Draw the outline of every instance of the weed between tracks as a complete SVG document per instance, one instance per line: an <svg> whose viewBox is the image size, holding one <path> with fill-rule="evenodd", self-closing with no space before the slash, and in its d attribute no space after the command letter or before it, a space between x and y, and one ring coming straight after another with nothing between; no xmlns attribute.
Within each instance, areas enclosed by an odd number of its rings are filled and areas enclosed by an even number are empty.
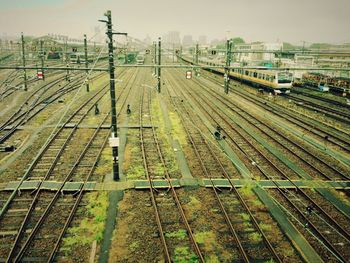
<svg viewBox="0 0 350 263"><path fill-rule="evenodd" d="M106 174L110 174L112 172L111 163L112 157L112 153L110 147L106 146L104 150L102 151L101 156L99 160L98 164L94 173L94 177L96 177L100 179L97 181L102 181L104 177Z"/></svg>
<svg viewBox="0 0 350 263"><path fill-rule="evenodd" d="M170 142L172 134L177 134L181 135L177 139L186 138L181 134L181 130L179 125L175 126L173 122L171 131L166 130L166 126L164 118L161 111L161 105L158 96L157 99L152 101L151 109L152 107L153 125L158 126L157 130L158 140L159 140L166 164L167 169L169 173L172 177L179 177L179 169L171 142ZM179 122L178 117L173 112L168 115L173 118L176 123Z"/></svg>
<svg viewBox="0 0 350 263"><path fill-rule="evenodd" d="M177 247L174 252L175 254L174 259L174 263L191 263L198 262L198 259L196 255L192 252L191 251L189 247Z"/></svg>
<svg viewBox="0 0 350 263"><path fill-rule="evenodd" d="M181 120L180 119L177 113L173 112L169 112L169 114L170 120L172 124L172 128L173 134L174 139L178 139L178 140L182 146L188 145L187 136L182 126Z"/></svg>
<svg viewBox="0 0 350 263"><path fill-rule="evenodd" d="M68 236L63 239L63 245L61 249L63 251L70 252L74 249L79 248L79 246L83 246L91 244L94 240L98 241L102 240L105 222L107 213L108 201L108 192L94 192L86 194L85 198L87 198L89 204L83 208L84 210L85 217L78 226L69 228L68 232Z"/></svg>

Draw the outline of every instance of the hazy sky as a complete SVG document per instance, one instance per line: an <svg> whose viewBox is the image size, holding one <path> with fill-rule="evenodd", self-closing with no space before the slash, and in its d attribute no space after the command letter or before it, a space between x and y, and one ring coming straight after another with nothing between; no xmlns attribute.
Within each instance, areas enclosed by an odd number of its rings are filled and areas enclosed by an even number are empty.
<svg viewBox="0 0 350 263"><path fill-rule="evenodd" d="M350 0L210 0L126 0L122 1L114 0L0 0L0 35L19 35L21 31L28 35L43 35L49 33L61 34L81 38L84 33L92 36L95 26L102 24L96 21L102 18L105 11L109 9L112 11L114 27L118 31L127 32L131 35L142 39L148 34L153 39L170 30L180 31L181 35L190 34L195 38L199 35L207 35L210 40L214 38L225 38L228 34L233 37L238 36L242 37L247 41L262 41L273 42L279 40L299 44L303 41L309 42L322 42L339 43L350 42Z"/></svg>

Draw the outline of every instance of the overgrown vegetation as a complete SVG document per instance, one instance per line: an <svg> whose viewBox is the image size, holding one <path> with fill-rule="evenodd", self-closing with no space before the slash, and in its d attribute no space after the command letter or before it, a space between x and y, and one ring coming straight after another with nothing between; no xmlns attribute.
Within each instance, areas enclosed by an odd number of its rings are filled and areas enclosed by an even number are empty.
<svg viewBox="0 0 350 263"><path fill-rule="evenodd" d="M85 217L78 226L72 227L68 229L68 236L63 239L62 251L70 251L79 246L90 245L94 240L98 241L102 240L105 222L107 214L108 202L108 192L94 192L86 194L85 198L87 198L89 204L84 208L85 212Z"/></svg>
<svg viewBox="0 0 350 263"><path fill-rule="evenodd" d="M168 233L165 234L166 237L171 238L176 238L182 240L187 237L187 231L183 229L180 229L180 230Z"/></svg>
<svg viewBox="0 0 350 263"><path fill-rule="evenodd" d="M131 166L127 174L127 178L132 180L135 179L145 179L145 170L143 165L136 164L132 166Z"/></svg>
<svg viewBox="0 0 350 263"><path fill-rule="evenodd" d="M183 147L184 146L188 144L186 134L182 126L181 120L177 114L178 113L170 112L169 115L170 120L172 124L172 130L174 139L177 139Z"/></svg>
<svg viewBox="0 0 350 263"><path fill-rule="evenodd" d="M174 253L175 251L174 259L174 263L193 263L198 262L198 257L192 252L191 252L189 247L185 246L180 246L182 247L176 247Z"/></svg>

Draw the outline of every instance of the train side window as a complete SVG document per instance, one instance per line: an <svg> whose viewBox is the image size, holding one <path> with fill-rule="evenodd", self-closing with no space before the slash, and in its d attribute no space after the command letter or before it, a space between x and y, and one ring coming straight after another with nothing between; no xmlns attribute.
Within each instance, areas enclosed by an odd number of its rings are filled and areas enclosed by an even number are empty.
<svg viewBox="0 0 350 263"><path fill-rule="evenodd" d="M266 79L266 75L264 74L262 74L261 78L265 80Z"/></svg>
<svg viewBox="0 0 350 263"><path fill-rule="evenodd" d="M253 76L256 78L257 78L257 71L256 73L255 71Z"/></svg>

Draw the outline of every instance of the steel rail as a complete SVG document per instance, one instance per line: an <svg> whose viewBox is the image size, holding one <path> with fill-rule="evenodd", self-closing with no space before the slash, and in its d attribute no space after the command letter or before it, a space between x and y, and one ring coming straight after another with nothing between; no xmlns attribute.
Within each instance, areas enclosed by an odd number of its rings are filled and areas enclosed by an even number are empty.
<svg viewBox="0 0 350 263"><path fill-rule="evenodd" d="M35 235L39 230L50 211L57 201L66 182L68 182L72 177L75 171L78 167L84 157L90 146L96 137L102 126L105 121L106 121L109 114L105 114L107 115L104 117L84 148L68 173L65 177L61 185L57 190L54 196L41 215L40 218L32 229L29 235L22 246L15 259L14 262L19 262L23 257L32 240L34 239ZM84 186L90 176L89 172L84 182ZM82 117L82 119L85 118L87 114ZM91 110L94 105L90 108ZM11 260L10 256L8 259ZM40 187L38 191L39 193Z"/></svg>
<svg viewBox="0 0 350 263"><path fill-rule="evenodd" d="M334 105L337 106L339 106L348 110L350 109L350 105L347 104L343 102L325 97L319 96L315 94L307 93L309 92L302 91L297 88L294 88L291 90L293 95L294 94L295 94L307 97L314 99L320 100Z"/></svg>
<svg viewBox="0 0 350 263"><path fill-rule="evenodd" d="M308 196L304 191L288 178L287 174L283 174L297 189L299 192L303 194L305 198L321 211L330 222L332 222L343 235L350 240L350 234L342 227L321 207L316 204L313 199ZM233 108L229 105L230 101L226 97L215 95L213 91L210 91L206 89L207 91L227 106L231 110L235 112L248 122L270 138L274 140L276 143L280 145L288 151L292 153L292 151L280 142L264 131L254 123L250 121L245 117L238 111ZM321 162L334 171L338 173L346 179L350 179L344 175L340 172L321 159L320 159L307 151L287 137L275 130L274 131L296 147L300 149L314 157ZM329 179L330 178L326 175L319 169L310 164L298 156L297 156L300 160L306 163L322 174L324 176ZM249 116L260 123L260 124L265 126L269 129L269 127L248 112L243 110ZM219 97L223 98L227 103L223 102Z"/></svg>
<svg viewBox="0 0 350 263"><path fill-rule="evenodd" d="M74 216L82 199L84 190L83 192L84 187L94 172L95 170L103 150L104 150L105 146L107 143L109 137L109 133L107 133L99 150L88 173L88 174L80 188L77 192L79 192L79 194L69 214L61 231L47 260L47 262L52 262L54 259L57 253L60 243L68 228L73 219ZM131 89L126 89L126 86L118 96L117 99L118 101L122 94L125 90L128 90L126 97L122 104L121 108L123 108L124 107L128 97ZM105 118L105 119L101 124L99 128L101 129L102 124L103 124L106 119L111 114L109 113ZM137 75L136 72L132 75L132 77ZM118 116L120 115L121 111L119 111Z"/></svg>
<svg viewBox="0 0 350 263"><path fill-rule="evenodd" d="M41 91L43 91L40 89L48 89L50 88L61 81L60 79L55 79L57 80L53 80L53 81L46 84L42 87L34 92L26 98L26 99L14 113L6 120L0 125L0 131L2 131L5 127L9 125L14 117L19 114L19 113L28 103L31 98Z"/></svg>
<svg viewBox="0 0 350 263"><path fill-rule="evenodd" d="M100 148L92 165L85 180L78 191L79 193L76 200L62 229L46 262L48 263L53 261L54 260L58 250L61 241L67 230L69 226L72 221L75 214L83 197L84 193L84 188L86 184L94 172L95 170L103 150L104 150L106 144L107 144L109 137L109 136L108 132L104 139L104 141Z"/></svg>
<svg viewBox="0 0 350 263"><path fill-rule="evenodd" d="M311 101L304 98L296 97L292 95L287 95L287 99L288 98L295 101L303 103L301 104L297 104L308 109L319 112L329 117L339 121L343 123L350 124L350 115L347 113L342 112L344 111L339 111L335 109L322 105L316 103Z"/></svg>
<svg viewBox="0 0 350 263"><path fill-rule="evenodd" d="M282 147L283 148L295 156L304 163L311 167L320 173L321 175L330 180L334 180L331 178L313 164L308 162L299 156L292 152L293 151L276 139L261 128L257 126L257 124L251 121L246 117L239 111L232 107L232 102L228 98L221 96L211 89L204 87L207 91L222 103L229 109L237 114L244 119L254 127L260 131ZM339 175L346 180L350 179L350 177L343 174L338 170L314 154L309 151L305 149L297 143L293 141L289 138L277 130L271 131L276 133L284 139L300 150L316 159L321 163L326 166L331 170ZM259 122L259 124L264 126L270 130L272 129L245 110L241 108L240 110L242 111L250 117Z"/></svg>
<svg viewBox="0 0 350 263"><path fill-rule="evenodd" d="M191 241L195 249L197 255L199 259L199 261L204 263L205 261L201 251L194 237L193 232L190 226L183 209L174 187L171 181L171 177L170 176L161 150L160 147L157 134L154 127L153 123L153 119L150 104L151 106L151 96L149 96L148 99L148 103L150 111L150 116L152 128L153 138L156 145L156 147L158 154L160 160L165 172L165 177L168 183L173 196L175 202L180 212L181 217L184 224L186 228Z"/></svg>
<svg viewBox="0 0 350 263"><path fill-rule="evenodd" d="M155 191L152 180L149 173L149 166L146 154L144 142L143 125L143 113L144 93L144 88L141 94L140 99L139 116L139 120L140 128L139 127L140 140L139 138L142 155L143 165L145 169L146 176L149 183L149 188L151 197L151 201L153 206L156 219L156 223L158 228L159 234L163 247L163 251L167 262L170 263L172 262L171 259L168 247L166 242L163 228L161 222L160 213L159 213L155 195L154 191Z"/></svg>
<svg viewBox="0 0 350 263"><path fill-rule="evenodd" d="M23 182L30 174L43 155L45 153L52 143L63 129L64 129L65 125L69 123L79 111L91 101L95 97L91 97L83 103L65 122L52 136L46 144L37 155L29 166L25 173L21 179L19 184L18 185L13 191L11 195L0 211L0 221L7 209L10 203L16 195L17 192L20 186ZM107 92L107 84L104 88L99 91L96 95L100 94L103 91Z"/></svg>
<svg viewBox="0 0 350 263"><path fill-rule="evenodd" d="M258 104L260 106L270 111L272 110L273 113L283 118L286 118L282 115L285 114L292 118L292 119L289 118L288 120L298 126L303 128L324 139L324 136L320 135L313 130L316 130L327 135L328 136L328 140L337 145L345 150L349 151L350 144L348 139L343 138L339 138L340 135L336 135L332 134L328 131L325 131L324 128L316 126L303 119L299 119L299 118L295 116L289 111L285 110L281 107L278 109L276 109L277 106L270 103L267 106L266 102L261 102L259 98L254 97L250 94L242 91L242 90L238 91L238 90L231 87L230 86L230 90L234 93L241 96L248 100ZM221 85L221 82L220 82L211 76L208 76L211 80ZM343 145L338 142L334 141L334 139L338 140L345 145ZM304 126L295 122L301 122L306 126ZM339 133L343 133L341 130L335 130ZM336 128L332 127L328 128L334 129ZM323 123L324 124L328 127L327 124ZM309 129L311 125L312 129Z"/></svg>
<svg viewBox="0 0 350 263"><path fill-rule="evenodd" d="M200 155L197 147L192 136L191 136L189 131L185 124L183 126L185 129L187 136L190 141L195 153L198 160L205 175L209 179L211 183L211 187L219 204L219 206L221 210L224 215L225 220L236 243L239 251L244 261L244 262L248 263L250 262L248 257L236 232L225 208L218 194L214 184L210 175L205 165L203 160ZM184 123L184 117L180 113L180 117L183 123ZM173 102L173 103L175 107L175 103Z"/></svg>
<svg viewBox="0 0 350 263"><path fill-rule="evenodd" d="M87 115L89 111L93 108L95 103L93 103L88 109L80 118L74 127L70 132L66 138L58 153L56 154L55 158L52 162L44 177L40 182L36 191L36 193L29 208L18 232L9 254L6 261L13 261L15 251L21 239L24 229L39 198L41 191L41 187L44 181L49 177L56 165L59 159L76 130L79 125ZM34 229L31 232L25 243L22 247L17 255L14 260L16 262L20 259L24 251L30 240L39 228L43 220L46 216L51 207L58 197L58 195L65 184L63 182L59 190L46 208L39 220L36 224ZM97 101L101 99L108 91L107 86L105 87L95 94L92 98L88 100L90 102L97 97ZM64 181L65 182L70 178L71 171ZM76 162L71 170L72 171L76 166ZM80 163L81 155L78 159ZM81 110L85 105L79 109Z"/></svg>
<svg viewBox="0 0 350 263"><path fill-rule="evenodd" d="M271 253L274 258L277 262L283 262L277 254L275 250L265 234L260 227L250 209L244 200L239 193L237 189L232 182L230 177L228 173L224 167L222 163L213 151L208 143L205 138L202 137L204 143L207 147L210 153L219 165L222 172L224 176L229 182L235 194L240 202L244 208L248 213L253 224L259 233L260 233L264 240L264 242L268 249ZM183 125L190 139L191 143L198 155L196 154L200 161L202 167L203 164L205 173L210 180L215 193L220 200L218 195L214 184L211 177L207 171L205 167L204 163L199 154L196 146L188 132L186 125ZM240 248L239 249L243 257L244 261L249 260L241 244L239 244ZM238 242L240 243L238 237L235 237ZM226 210L224 213L226 217L227 215ZM186 110L187 114L190 116L189 112ZM232 226L231 221L229 224ZM181 118L183 118L181 114Z"/></svg>
<svg viewBox="0 0 350 263"><path fill-rule="evenodd" d="M278 110L275 105L265 104L253 98L253 96L239 92L235 89L231 89L232 92L248 100L257 104L267 110L274 113L275 114L280 117L285 118L287 118L283 115L287 115L289 118L288 117L289 122L290 122L308 131L313 133L315 135L324 139L324 136L321 135L315 132L314 130L318 131L327 135L328 136L328 140L337 145L343 149L347 151L349 151L350 147L350 145L349 141L344 138L340 138L339 135L337 136L333 134L328 131L325 131L321 126L319 127L309 123L309 122L304 119L300 119L290 112L289 112L285 110ZM334 140L335 139L341 142L341 143L338 142ZM333 128L334 130L333 126L328 128ZM342 133L344 132L340 131L338 132ZM343 143L344 145L340 144Z"/></svg>
<svg viewBox="0 0 350 263"><path fill-rule="evenodd" d="M327 238L325 238L323 234L319 231L317 227L311 223L297 206L286 197L285 197L288 201L309 224L313 229L316 233L333 253L346 262L344 258L341 254ZM233 127L233 125L222 117L217 110L212 107L208 102L209 98L207 97L205 101L202 97L202 99L212 111L213 111L232 129L239 133L244 140L253 148L260 152L262 154L254 145L247 140L245 138L238 130ZM257 164L255 166L269 179L276 185L281 194L285 194L276 181ZM300 188L294 184L284 172L276 167L268 158L264 157L268 162L278 169L280 173L298 189ZM226 134L230 139L233 143L237 145L233 139L230 135L226 133ZM209 111L203 107L197 100L194 96L193 97L197 102L200 106L201 105L204 110L208 112ZM211 116L212 120L218 124L218 122L212 117ZM248 154L243 151L248 158ZM198 94L198 98L202 96Z"/></svg>

